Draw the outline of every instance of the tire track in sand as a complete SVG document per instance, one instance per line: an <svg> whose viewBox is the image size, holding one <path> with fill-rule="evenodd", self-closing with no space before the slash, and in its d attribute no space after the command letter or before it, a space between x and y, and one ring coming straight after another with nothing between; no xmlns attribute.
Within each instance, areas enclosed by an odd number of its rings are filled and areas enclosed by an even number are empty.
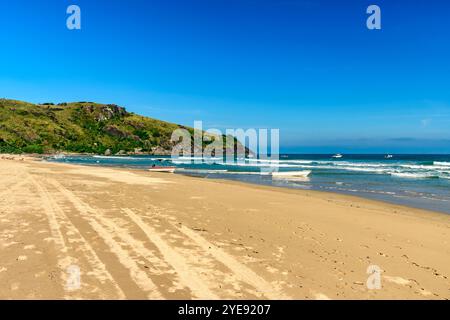
<svg viewBox="0 0 450 320"><path fill-rule="evenodd" d="M149 277L146 272L142 271L135 261L129 254L114 238L115 234L111 234L104 226L95 219L95 215L97 211L93 209L87 204L82 201L71 192L62 186L61 184L54 180L49 180L49 183L55 187L76 209L80 213L81 217L85 219L93 229L103 240L110 249L113 254L117 257L119 261L129 272L132 279L139 288L144 291L149 299L162 299L164 298L157 287Z"/></svg>
<svg viewBox="0 0 450 320"><path fill-rule="evenodd" d="M145 291L155 293L156 287L146 273L142 271L130 255L113 237L118 237L131 247L133 251L143 257L155 257L151 251L143 246L140 241L130 236L129 232L115 223L112 219L106 217L98 210L92 208L56 181L48 181L71 202L81 215L104 240L122 264L130 270L130 274L138 286ZM169 221L171 226L183 234L195 244L201 250L196 252L201 256L211 256L232 272L231 276L237 280L255 289L258 294L269 299L291 299L277 288L246 266L187 227L179 227ZM207 282L204 282L191 264L158 234L157 230L145 223L139 216L129 209L122 209L127 215L144 233L149 240L160 252L166 263L173 268L183 285L191 290L196 297L214 299L219 298L211 289ZM151 298L163 298L158 291L157 297L151 295ZM220 282L221 278L216 280Z"/></svg>
<svg viewBox="0 0 450 320"><path fill-rule="evenodd" d="M111 219L104 216L101 211L91 208L81 200L76 198L80 205L84 205L86 209L92 213L92 217L110 233L112 233L126 243L140 256L145 258L154 264L165 265L176 273L181 285L187 288L191 291L195 298L210 299L219 299L219 297L211 291L207 283L202 280L200 276L185 260L182 256L175 251L154 231L150 236L150 241L154 244L161 254L164 260L160 261L157 257L138 240L129 235L129 231L120 226Z"/></svg>
<svg viewBox="0 0 450 320"><path fill-rule="evenodd" d="M39 196L41 199L42 207L48 220L49 224L50 231L56 248L57 256L57 264L60 269L60 276L62 284L66 284L68 279L67 275L66 270L69 266L76 263L77 259L72 257L67 254L68 249L60 228L60 225L57 220L55 210L46 190L44 190L40 184L36 182L34 178L30 174L29 178L32 183L38 191ZM82 298L75 293L68 295L66 290L65 293L64 299Z"/></svg>
<svg viewBox="0 0 450 320"><path fill-rule="evenodd" d="M71 221L45 187L31 177L30 177L44 199L43 200L46 205L46 212L49 222L51 231L59 250L64 253L67 253L69 249L65 241L61 231L61 225L64 224L68 231L72 236L77 236L81 243L75 251L82 251L92 271L83 272L87 275L94 276L103 286L108 282L112 287L115 299L125 299L125 295L112 276L107 270L105 265L98 256L95 251L78 229ZM64 266L63 273L65 272L67 267L71 264L67 265L67 261L70 261L75 264L78 262L73 258L61 259ZM111 298L100 291L101 297L102 299ZM92 293L100 290L97 287L89 288ZM86 281L82 281L82 286L86 285Z"/></svg>
<svg viewBox="0 0 450 320"><path fill-rule="evenodd" d="M248 267L238 261L233 257L207 240L191 229L183 225L179 228L172 224L175 227L182 233L188 237L206 252L213 256L217 260L223 264L232 271L237 279L253 287L261 294L269 299L282 300L292 299L283 293L277 288L268 282Z"/></svg>
<svg viewBox="0 0 450 320"><path fill-rule="evenodd" d="M155 256L153 252L145 247L142 242L129 235L129 231L119 226L110 219L105 217L97 209L95 218L101 223L112 231L120 238L132 248L134 252L156 265L163 265L167 268L174 271L182 287L189 288L192 293L196 298L207 299L219 299L219 297L211 291L206 283L202 281L198 273L175 251L165 242L161 238L155 231L150 240L156 247L158 249L164 260L161 260Z"/></svg>
<svg viewBox="0 0 450 320"><path fill-rule="evenodd" d="M185 260L181 255L177 252L165 241L160 237L155 229L145 223L129 209L122 209L140 229L144 232L147 237L158 249L167 263L172 266L175 271L184 285L188 287L197 298L208 299L219 299L219 297L210 290L207 284L203 281L199 275Z"/></svg>
<svg viewBox="0 0 450 320"><path fill-rule="evenodd" d="M256 289L258 293L270 299L291 299L290 297L284 294L277 288L257 274L252 270L221 249L211 243L201 236L196 233L192 230L184 226L179 227L167 219L167 222L174 228L179 231L190 239L199 247L203 250L202 255L210 255L225 266L232 271L233 275L237 280L247 284ZM166 259L171 261L175 259L176 256L171 255L170 252L176 252L167 245L157 234L156 230L147 224L136 214L130 209L122 209L144 232L151 241L162 251L166 251Z"/></svg>

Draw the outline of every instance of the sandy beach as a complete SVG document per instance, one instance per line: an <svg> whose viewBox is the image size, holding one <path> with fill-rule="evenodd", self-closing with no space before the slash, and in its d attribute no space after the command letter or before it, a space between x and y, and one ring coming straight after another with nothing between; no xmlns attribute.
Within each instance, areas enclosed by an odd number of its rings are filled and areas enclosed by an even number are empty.
<svg viewBox="0 0 450 320"><path fill-rule="evenodd" d="M450 216L442 214L348 196L310 191L292 190L142 171L49 163L26 157L14 156L0 161L0 299L446 299L450 298ZM369 276L366 271L371 265L380 267L381 272L381 289L367 289L366 282ZM80 270L79 287L72 287L73 270Z"/></svg>

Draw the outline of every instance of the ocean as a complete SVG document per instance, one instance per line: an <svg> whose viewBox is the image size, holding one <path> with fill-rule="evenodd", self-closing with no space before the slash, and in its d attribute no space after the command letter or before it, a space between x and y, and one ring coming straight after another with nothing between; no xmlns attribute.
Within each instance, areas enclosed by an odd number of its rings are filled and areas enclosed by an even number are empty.
<svg viewBox="0 0 450 320"><path fill-rule="evenodd" d="M224 163L217 161L213 163L194 163L195 158L180 158L174 161L170 157L158 156L63 156L46 157L48 161L62 162L86 165L109 166L142 169L147 169L153 165L160 166L177 166L175 173L205 178L226 179L258 184L281 187L334 192L352 195L446 213L450 213L450 155L373 155L344 155L340 158L334 158L331 154L316 155L282 154L278 161L248 159L231 163ZM281 172L294 171L311 171L307 178L294 178L290 176L284 176L274 177L266 172L275 168Z"/></svg>

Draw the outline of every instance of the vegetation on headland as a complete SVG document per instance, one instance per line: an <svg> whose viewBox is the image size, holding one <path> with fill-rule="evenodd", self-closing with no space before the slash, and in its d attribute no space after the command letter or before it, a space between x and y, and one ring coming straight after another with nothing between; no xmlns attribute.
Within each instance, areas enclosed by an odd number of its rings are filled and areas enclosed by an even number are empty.
<svg viewBox="0 0 450 320"><path fill-rule="evenodd" d="M127 111L122 107L112 104L103 104L88 102L60 103L56 105L52 103L34 104L20 101L5 99L0 99L0 153L54 153L59 152L105 154L147 154L170 154L173 144L171 140L172 132L180 127L187 130L193 135L194 129L171 123L142 116Z"/></svg>

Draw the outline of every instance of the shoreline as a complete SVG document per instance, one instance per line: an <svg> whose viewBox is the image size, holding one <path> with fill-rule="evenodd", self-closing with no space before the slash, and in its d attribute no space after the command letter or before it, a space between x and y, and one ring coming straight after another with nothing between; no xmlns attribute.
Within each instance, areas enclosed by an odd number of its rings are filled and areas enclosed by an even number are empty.
<svg viewBox="0 0 450 320"><path fill-rule="evenodd" d="M450 217L448 212L417 207L404 204L396 203L385 200L376 199L342 192L338 192L309 189L311 190L272 185L268 185L222 178L214 178L204 177L180 173L175 176L187 177L185 178L201 181L205 180L222 184L238 185L251 187L257 189L269 191L276 191L294 194L298 193L308 195L315 195L319 198L326 197L332 197L341 198L348 201L361 202L374 205L375 206L388 206L392 209L404 212L413 212L413 214L431 216L435 215L440 216L442 215ZM41 156L28 154L18 158L22 158L28 160L71 167L89 167L104 168L128 171L136 173L149 173L144 169L140 169L128 167L110 166L83 164L65 163L48 161ZM161 177L167 177L171 174L153 172L152 175L161 175ZM19 156L12 154L1 154L1 156ZM91 154L79 154L73 153L72 155L93 155ZM57 155L56 154L44 155L47 156Z"/></svg>
<svg viewBox="0 0 450 320"><path fill-rule="evenodd" d="M398 206L403 206L408 208L432 212L442 214L450 215L450 212L446 209L433 208L434 206L439 200L428 200L429 204L427 206L423 203L411 203L411 199L399 200L394 198L390 199L389 197L383 196L377 197L363 191L356 191L352 192L348 191L339 191L320 190L312 188L308 189L299 188L292 186L287 186L273 185L262 183L234 179L223 177L205 177L187 173L176 172L177 175L187 176L192 178L196 178L221 181L235 183L233 182L248 184L254 186L263 186L276 189L280 188L286 190L294 190L312 192L321 192L365 199L366 200L378 201L387 204ZM127 170L136 170L139 172L145 171L145 169L141 169L124 166L93 164L69 163L73 165L91 166L124 169ZM51 163L61 163L63 162L51 161L47 161ZM42 157L35 157L44 161L46 160ZM119 158L127 156L111 156Z"/></svg>
<svg viewBox="0 0 450 320"><path fill-rule="evenodd" d="M285 192L292 191L292 194L300 193L313 194L317 194L318 197L325 196L333 197L334 196L346 198L350 201L363 202L390 206L399 210L406 210L418 212L421 214L425 214L450 215L448 212L416 207L392 202L385 200L374 199L360 195L354 195L349 193L320 190L311 189L309 190L291 187L278 186L274 185L274 186L234 180L223 178L206 178L180 173L179 175L201 180L206 179L209 181L214 181L218 183L223 183L240 185L253 187L259 189ZM139 172L144 171L138 169L114 167L114 168ZM78 165L77 163L72 165Z"/></svg>
<svg viewBox="0 0 450 320"><path fill-rule="evenodd" d="M412 208L354 196L320 191L298 190L217 179L195 179L189 176L147 172L141 170L56 163L28 158L23 161L0 160L1 183L6 187L0 194L0 298L89 299L193 299L197 298L256 299L441 299L450 297L450 271L449 262L450 217L444 213ZM77 264L83 270L81 290L65 291L66 267ZM366 287L367 267L378 265L382 271L382 289L370 290Z"/></svg>

